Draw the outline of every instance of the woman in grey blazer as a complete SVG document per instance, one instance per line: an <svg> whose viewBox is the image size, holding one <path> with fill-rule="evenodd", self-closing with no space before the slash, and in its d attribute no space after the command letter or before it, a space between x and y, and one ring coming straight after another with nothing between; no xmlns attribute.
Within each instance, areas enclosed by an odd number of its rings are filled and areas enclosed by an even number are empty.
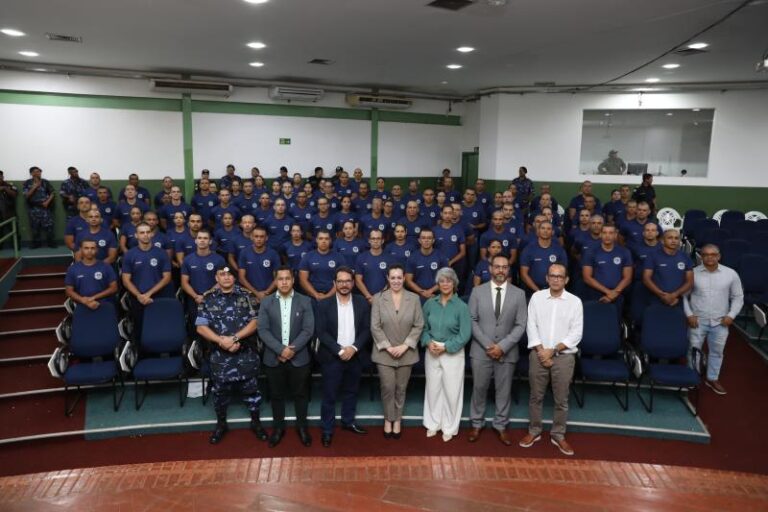
<svg viewBox="0 0 768 512"><path fill-rule="evenodd" d="M412 367L419 360L418 345L424 324L420 301L417 295L404 289L404 270L402 265L396 264L389 266L387 273L388 286L373 297L372 307L371 330L373 341L372 361L377 364L384 412L384 438L400 439L401 434L401 421L405 400L406 391Z"/></svg>

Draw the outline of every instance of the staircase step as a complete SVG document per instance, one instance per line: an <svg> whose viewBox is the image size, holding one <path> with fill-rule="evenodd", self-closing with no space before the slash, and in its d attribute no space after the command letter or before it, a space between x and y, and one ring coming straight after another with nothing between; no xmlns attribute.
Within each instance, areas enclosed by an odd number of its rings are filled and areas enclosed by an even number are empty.
<svg viewBox="0 0 768 512"><path fill-rule="evenodd" d="M66 272L52 272L50 273L37 273L21 274L17 275L17 279L22 280L38 278L49 277L53 277L62 278L62 279L66 276Z"/></svg>
<svg viewBox="0 0 768 512"><path fill-rule="evenodd" d="M57 309L55 310L32 310L14 311L8 312L2 311L0 315L0 336L21 331L25 331L45 329L52 329L56 327L67 314L63 309Z"/></svg>
<svg viewBox="0 0 768 512"><path fill-rule="evenodd" d="M0 370L0 395L11 393L15 393L39 390L51 388L59 388L63 387L63 381L51 376L47 366L47 361L39 361L37 362L9 365L4 365Z"/></svg>
<svg viewBox="0 0 768 512"><path fill-rule="evenodd" d="M11 294L5 304L3 309L14 309L47 306L60 306L64 304L66 297L62 290L53 290L34 293L15 294Z"/></svg>
<svg viewBox="0 0 768 512"><path fill-rule="evenodd" d="M11 335L3 337L0 341L0 359L6 359L22 357L35 356L46 354L50 354L58 347L58 341L55 335L51 330L47 332L36 333L21 335ZM4 370L0 369L0 372Z"/></svg>
<svg viewBox="0 0 768 512"><path fill-rule="evenodd" d="M0 424L0 439L4 439L61 432L82 430L84 426L85 408L85 397L83 397L75 409L72 417L66 417L64 413L64 398L63 393L27 396L4 400L0 400L0 416L3 420ZM123 407L127 406L124 401Z"/></svg>
<svg viewBox="0 0 768 512"><path fill-rule="evenodd" d="M64 280L63 276L51 277L43 276L45 277L33 277L35 276L24 279L17 279L12 288L12 290L26 290L39 289L62 288L64 285Z"/></svg>
<svg viewBox="0 0 768 512"><path fill-rule="evenodd" d="M48 274L52 273L57 274L65 274L69 266L67 265L32 265L24 268L20 271L17 277L23 277L31 275L44 274Z"/></svg>

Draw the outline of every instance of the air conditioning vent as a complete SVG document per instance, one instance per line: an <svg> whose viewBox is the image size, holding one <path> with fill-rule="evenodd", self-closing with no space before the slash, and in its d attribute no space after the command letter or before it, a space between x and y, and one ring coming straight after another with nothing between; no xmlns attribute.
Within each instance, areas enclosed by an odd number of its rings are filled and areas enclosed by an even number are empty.
<svg viewBox="0 0 768 512"><path fill-rule="evenodd" d="M427 4L427 5L431 7L440 8L449 10L456 11L460 10L473 4L473 1L469 0L435 0Z"/></svg>
<svg viewBox="0 0 768 512"><path fill-rule="evenodd" d="M49 33L45 33L46 38L52 41L64 42L77 43L82 43L84 39L80 36L72 36L59 34Z"/></svg>
<svg viewBox="0 0 768 512"><path fill-rule="evenodd" d="M221 82L212 82L185 80L157 79L151 80L151 89L156 92L177 93L198 94L205 95L222 96L229 97L233 90L233 86L229 84Z"/></svg>
<svg viewBox="0 0 768 512"><path fill-rule="evenodd" d="M347 104L354 107L365 108L405 109L412 107L412 101L408 99L395 97L383 96L368 94L348 94L346 97Z"/></svg>
<svg viewBox="0 0 768 512"><path fill-rule="evenodd" d="M330 59L316 58L313 59L307 62L310 64L323 65L331 65L335 63L335 61Z"/></svg>
<svg viewBox="0 0 768 512"><path fill-rule="evenodd" d="M298 101L315 102L321 99L324 95L324 90L312 88L304 88L285 86L274 86L269 88L269 92L268 92L270 99L281 101Z"/></svg>

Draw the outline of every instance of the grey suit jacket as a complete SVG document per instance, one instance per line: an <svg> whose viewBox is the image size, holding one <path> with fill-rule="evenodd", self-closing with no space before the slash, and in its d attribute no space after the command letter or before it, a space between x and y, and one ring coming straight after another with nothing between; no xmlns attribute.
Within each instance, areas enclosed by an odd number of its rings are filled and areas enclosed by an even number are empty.
<svg viewBox="0 0 768 512"><path fill-rule="evenodd" d="M373 349L371 357L373 362L387 366L406 366L415 364L419 359L418 346L424 323L421 304L418 295L404 289L399 311L396 313L392 296L392 292L387 289L374 295L371 313L371 332L373 339ZM385 348L397 346L404 343L411 348L398 359L392 358Z"/></svg>
<svg viewBox="0 0 768 512"><path fill-rule="evenodd" d="M519 357L518 343L525 332L527 320L527 307L524 292L513 285L508 284L500 316L498 321L495 316L492 291L493 281L488 282L473 288L469 302L470 315L472 319L472 343L469 355L474 358L488 358L485 350L493 344L498 344L504 352L502 362L516 362Z"/></svg>
<svg viewBox="0 0 768 512"><path fill-rule="evenodd" d="M304 366L310 363L309 344L314 335L314 316L311 302L309 298L294 291L291 307L291 317L289 343L294 346L296 352L290 363L297 367ZM264 345L263 364L269 367L274 367L279 364L278 357L284 348L282 341L282 332L281 309L277 297L278 291L262 299L259 311L258 322L258 334Z"/></svg>

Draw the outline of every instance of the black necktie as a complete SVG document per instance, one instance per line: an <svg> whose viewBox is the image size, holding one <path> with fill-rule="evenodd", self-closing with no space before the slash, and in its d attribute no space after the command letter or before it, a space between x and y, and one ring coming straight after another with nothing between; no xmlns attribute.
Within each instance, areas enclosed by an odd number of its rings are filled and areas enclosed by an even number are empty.
<svg viewBox="0 0 768 512"><path fill-rule="evenodd" d="M500 287L496 287L495 309L495 316L497 320L500 316L501 310L501 292L502 288Z"/></svg>

